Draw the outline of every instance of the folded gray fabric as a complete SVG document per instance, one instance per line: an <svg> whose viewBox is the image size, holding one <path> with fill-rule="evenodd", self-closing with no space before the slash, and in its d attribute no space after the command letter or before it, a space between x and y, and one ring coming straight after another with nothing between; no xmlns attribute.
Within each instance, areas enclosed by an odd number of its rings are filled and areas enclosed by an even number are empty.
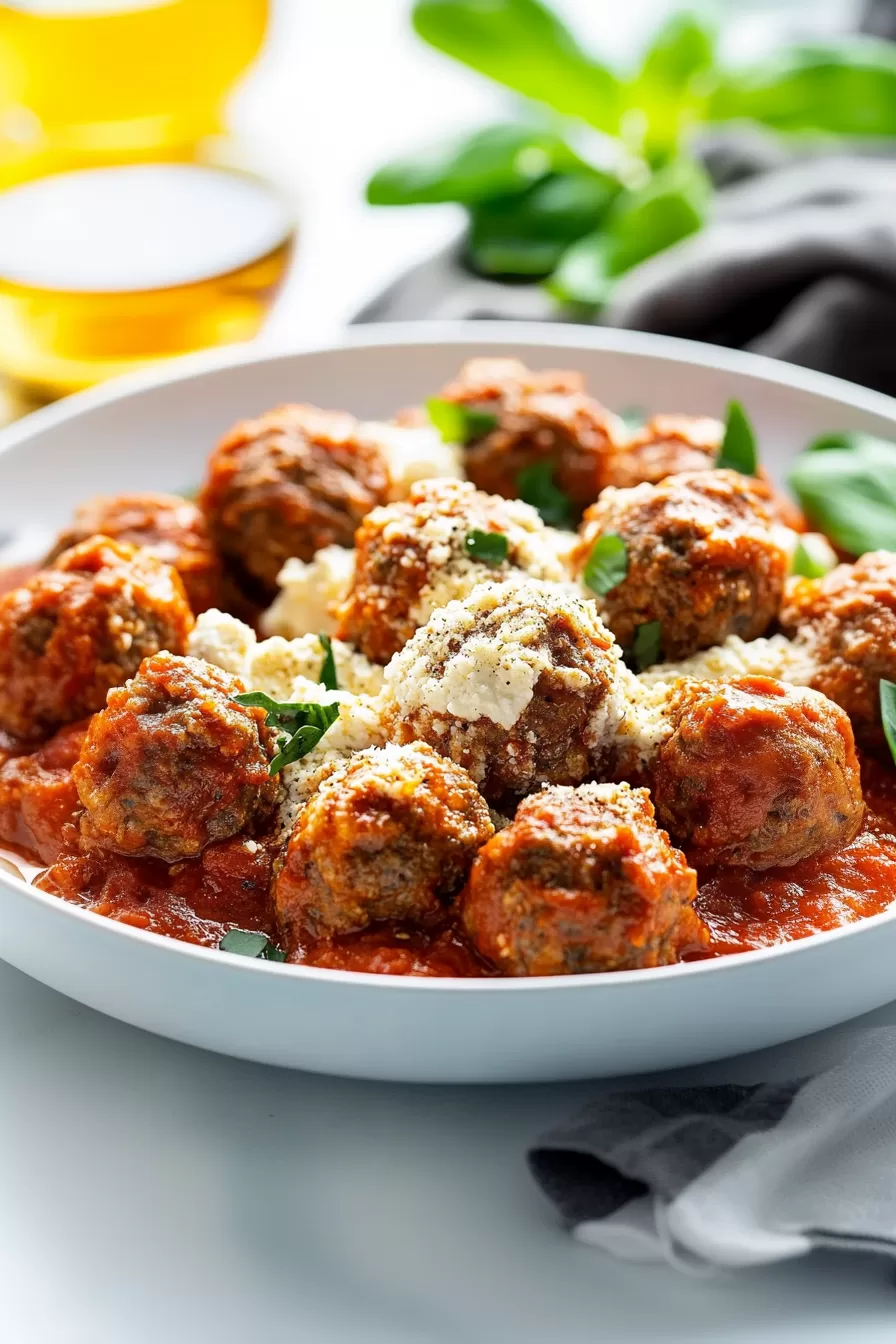
<svg viewBox="0 0 896 1344"><path fill-rule="evenodd" d="M896 1028L874 1027L843 1032L830 1058L821 1063L806 1051L807 1075L792 1082L706 1087L654 1087L608 1094L576 1118L543 1137L528 1155L532 1174L578 1239L627 1259L662 1261L695 1272L760 1264L802 1255L815 1248L871 1250L896 1255Z"/></svg>

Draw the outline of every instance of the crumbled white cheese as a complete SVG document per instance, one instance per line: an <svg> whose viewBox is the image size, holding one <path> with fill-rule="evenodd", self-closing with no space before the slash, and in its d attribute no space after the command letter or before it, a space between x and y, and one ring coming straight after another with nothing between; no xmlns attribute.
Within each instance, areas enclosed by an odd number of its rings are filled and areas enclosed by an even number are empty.
<svg viewBox="0 0 896 1344"><path fill-rule="evenodd" d="M570 588L559 584L525 581L479 584L467 598L438 609L388 665L385 678L402 716L420 709L469 721L487 718L509 731L529 705L538 677L548 669L576 691L586 691L590 681L585 670L555 666L545 639L546 622L555 616L571 614L605 644L608 637L592 606L578 599Z"/></svg>
<svg viewBox="0 0 896 1344"><path fill-rule="evenodd" d="M354 551L332 544L316 552L312 560L306 563L296 558L289 558L278 576L280 592L270 608L261 617L261 629L265 635L280 635L290 638L309 633L332 633L335 628L334 609L344 598L350 586L354 569Z"/></svg>
<svg viewBox="0 0 896 1344"><path fill-rule="evenodd" d="M187 651L189 655L203 660L233 675L243 677L246 660L256 643L256 635L251 628L228 613L212 608L200 614L188 638Z"/></svg>
<svg viewBox="0 0 896 1344"><path fill-rule="evenodd" d="M773 677L794 685L805 685L814 678L816 667L811 638L807 635L791 641L781 634L746 642L736 636L730 636L720 645L709 648L679 662L658 664L640 674L638 681L647 686L688 676L706 680L715 680L754 675Z"/></svg>
<svg viewBox="0 0 896 1344"><path fill-rule="evenodd" d="M377 422L367 422L360 426L359 437L378 448L387 465L391 482L391 498L397 500L405 498L413 484L421 480L436 478L464 478L460 445L446 444L437 430L431 425L408 426Z"/></svg>

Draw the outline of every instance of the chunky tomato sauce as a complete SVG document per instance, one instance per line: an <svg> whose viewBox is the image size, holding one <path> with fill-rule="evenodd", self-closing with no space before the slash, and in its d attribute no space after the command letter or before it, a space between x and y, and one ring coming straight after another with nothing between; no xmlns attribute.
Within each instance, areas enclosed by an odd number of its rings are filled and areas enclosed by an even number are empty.
<svg viewBox="0 0 896 1344"><path fill-rule="evenodd" d="M274 934L269 898L273 853L268 842L237 837L208 847L200 858L171 865L152 859L131 859L100 851L79 854L71 819L78 803L71 776L86 724L67 727L35 752L0 742L0 842L52 867L35 881L42 889L105 916L155 933L213 947L231 927ZM869 760L863 764L863 785L867 808L864 828L850 845L792 866L758 873L736 868L703 873L695 908L709 931L708 944L684 952L683 960L713 957L798 939L882 912L896 897L896 772ZM300 958L306 964L333 969L416 976L480 977L496 974L470 947L448 914L443 924L428 930L388 925L306 948Z"/></svg>

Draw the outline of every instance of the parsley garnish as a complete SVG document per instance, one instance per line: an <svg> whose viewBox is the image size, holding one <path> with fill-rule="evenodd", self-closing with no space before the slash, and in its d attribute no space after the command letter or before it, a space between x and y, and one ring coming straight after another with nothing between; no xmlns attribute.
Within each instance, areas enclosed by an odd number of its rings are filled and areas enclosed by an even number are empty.
<svg viewBox="0 0 896 1344"><path fill-rule="evenodd" d="M507 558L509 547L508 538L501 532L489 532L473 529L466 534L464 545L466 552L470 557L491 566L498 566Z"/></svg>
<svg viewBox="0 0 896 1344"><path fill-rule="evenodd" d="M880 705L884 731L889 748L894 761L896 763L896 684L882 678L880 682Z"/></svg>
<svg viewBox="0 0 896 1344"><path fill-rule="evenodd" d="M266 710L266 723L276 731L279 751L270 764L269 773L275 775L287 765L300 759L313 749L339 716L339 705L331 704L277 702L263 692L249 692L232 697L236 703L249 707L258 707Z"/></svg>
<svg viewBox="0 0 896 1344"><path fill-rule="evenodd" d="M639 673L660 660L662 632L660 621L655 620L640 625L636 628L632 651L632 658Z"/></svg>
<svg viewBox="0 0 896 1344"><path fill-rule="evenodd" d="M520 472L517 479L520 498L538 511L546 525L561 528L568 528L572 526L572 510L569 498L554 482L554 466L549 459L529 465Z"/></svg>
<svg viewBox="0 0 896 1344"><path fill-rule="evenodd" d="M432 398L426 401L426 409L432 424L439 432L443 442L466 444L486 434L496 427L498 420L497 415L480 411L460 403L438 398Z"/></svg>
<svg viewBox="0 0 896 1344"><path fill-rule="evenodd" d="M716 469L730 469L747 476L755 476L757 472L758 457L755 433L743 406L739 401L731 401L728 406L724 436L719 455L715 465Z"/></svg>
<svg viewBox="0 0 896 1344"><path fill-rule="evenodd" d="M334 691L338 689L338 680L331 638L326 633L320 633L318 637L325 654L319 677L319 681L327 690Z"/></svg>
<svg viewBox="0 0 896 1344"><path fill-rule="evenodd" d="M628 557L626 543L618 533L608 532L596 540L592 547L583 572L583 579L586 586L596 593L602 596L608 593L626 578L628 570Z"/></svg>
<svg viewBox="0 0 896 1344"><path fill-rule="evenodd" d="M242 956L280 962L286 961L286 953L281 949L264 933L233 928L223 936L218 945L219 950Z"/></svg>

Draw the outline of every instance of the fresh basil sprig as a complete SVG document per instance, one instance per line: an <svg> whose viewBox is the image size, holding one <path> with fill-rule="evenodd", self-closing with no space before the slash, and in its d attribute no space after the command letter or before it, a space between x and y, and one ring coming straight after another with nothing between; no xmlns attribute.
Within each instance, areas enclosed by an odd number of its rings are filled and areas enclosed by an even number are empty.
<svg viewBox="0 0 896 1344"><path fill-rule="evenodd" d="M583 580L586 586L597 594L603 596L624 581L628 572L628 555L626 543L618 533L608 532L596 540L591 549L583 573Z"/></svg>
<svg viewBox="0 0 896 1344"><path fill-rule="evenodd" d="M559 528L570 528L573 524L573 512L570 498L555 484L553 463L547 459L524 467L518 475L517 482L520 498L538 511L545 525Z"/></svg>
<svg viewBox="0 0 896 1344"><path fill-rule="evenodd" d="M324 651L324 658L319 677L319 682L328 690L333 691L338 690L338 679L332 642L329 636L323 632L317 636Z"/></svg>
<svg viewBox="0 0 896 1344"><path fill-rule="evenodd" d="M264 933L235 928L228 931L218 943L218 949L232 954L277 962L284 962L287 954L281 949Z"/></svg>
<svg viewBox="0 0 896 1344"><path fill-rule="evenodd" d="M247 706L266 709L266 723L276 732L279 751L270 764L269 773L273 776L285 767L307 755L318 743L339 716L339 706L335 704L323 704L300 702L277 702L263 692L247 692L232 697L235 702Z"/></svg>
<svg viewBox="0 0 896 1344"><path fill-rule="evenodd" d="M882 678L879 689L880 704L884 733L894 762L896 762L896 684Z"/></svg>
<svg viewBox="0 0 896 1344"><path fill-rule="evenodd" d="M636 629L631 654L636 670L640 672L660 661L662 641L662 629L660 621L655 620L639 625Z"/></svg>
<svg viewBox="0 0 896 1344"><path fill-rule="evenodd" d="M796 459L788 479L806 516L839 549L855 557L876 549L896 550L896 444L864 434L850 435L827 435L815 441Z"/></svg>
<svg viewBox="0 0 896 1344"><path fill-rule="evenodd" d="M743 475L756 476L758 467L758 456L755 432L743 406L739 401L731 401L728 406L723 441L715 465L715 469L728 469L736 471Z"/></svg>
<svg viewBox="0 0 896 1344"><path fill-rule="evenodd" d="M820 535L812 533L800 536L791 558L790 572L794 575L811 579L821 578L835 566L837 561L831 550L829 543Z"/></svg>
<svg viewBox="0 0 896 1344"><path fill-rule="evenodd" d="M439 398L429 398L425 404L431 422L438 431L443 441L447 443L467 444L488 433L499 423L497 415L481 411L463 404Z"/></svg>
<svg viewBox="0 0 896 1344"><path fill-rule="evenodd" d="M472 558L491 566L497 566L506 560L509 549L509 543L506 535L499 532L488 532L477 529L471 529L466 535L464 544L466 553Z"/></svg>

